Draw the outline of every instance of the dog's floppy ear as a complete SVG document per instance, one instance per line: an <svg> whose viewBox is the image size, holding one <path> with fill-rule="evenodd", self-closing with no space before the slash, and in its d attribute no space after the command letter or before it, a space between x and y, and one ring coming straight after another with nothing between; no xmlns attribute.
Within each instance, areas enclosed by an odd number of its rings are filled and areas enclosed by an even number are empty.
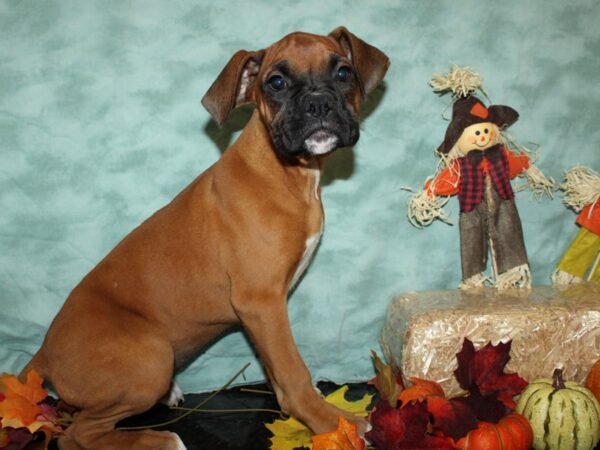
<svg viewBox="0 0 600 450"><path fill-rule="evenodd" d="M241 50L235 53L206 93L202 99L202 104L208 111L219 125L223 124L233 109L246 103L253 101L252 89L257 75L259 71L264 51L249 51Z"/></svg>
<svg viewBox="0 0 600 450"><path fill-rule="evenodd" d="M382 80L386 73L390 63L388 58L385 54L375 47L368 44L357 37L342 26L335 29L328 35L338 41L346 53L347 57L352 61L354 66L357 71L363 95L369 94Z"/></svg>

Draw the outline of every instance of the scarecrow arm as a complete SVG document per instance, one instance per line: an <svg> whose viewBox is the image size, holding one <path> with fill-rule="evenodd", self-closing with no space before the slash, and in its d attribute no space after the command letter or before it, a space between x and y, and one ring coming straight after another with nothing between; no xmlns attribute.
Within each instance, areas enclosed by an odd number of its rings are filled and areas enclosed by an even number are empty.
<svg viewBox="0 0 600 450"><path fill-rule="evenodd" d="M530 163L529 158L525 153L516 154L503 148L504 154L507 159L509 167L509 175L511 179L516 177L526 170L530 167Z"/></svg>
<svg viewBox="0 0 600 450"><path fill-rule="evenodd" d="M576 219L576 223L598 236L600 236L600 202L595 202L595 203L586 205L581 211Z"/></svg>
<svg viewBox="0 0 600 450"><path fill-rule="evenodd" d="M436 176L427 180L424 187L425 191L431 196L450 196L458 194L459 190L459 184L460 176L459 165L455 162L451 165L446 167Z"/></svg>

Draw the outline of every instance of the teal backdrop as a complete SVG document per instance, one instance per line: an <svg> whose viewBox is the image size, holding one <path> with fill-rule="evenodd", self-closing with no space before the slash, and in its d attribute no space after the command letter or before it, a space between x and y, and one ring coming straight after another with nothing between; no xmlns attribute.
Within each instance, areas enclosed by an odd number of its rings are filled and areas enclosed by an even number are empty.
<svg viewBox="0 0 600 450"><path fill-rule="evenodd" d="M296 29L325 35L341 24L388 54L392 63L385 82L366 103L361 138L355 148L338 151L326 161L322 190L326 219L324 236L313 263L289 301L294 337L315 379L364 380L374 376L368 353L379 348L378 340L389 299L404 291L455 288L460 280L458 227L437 222L422 231L411 226L405 217L409 194L403 187L420 188L438 162L433 150L443 141L451 99L435 95L427 83L435 72L445 72L451 64L468 65L480 73L493 103L510 105L522 114L510 132L521 144L538 143L542 151L538 167L547 175L561 180L564 171L578 163L600 170L600 7L597 1L528 0L488 1L409 0L329 1L317 0L141 1L0 0L0 371L18 372L41 343L47 327L71 289L126 234L175 195L218 158L248 119L249 109L239 111L219 130L199 103L202 96L233 53L239 49L261 49ZM575 214L563 206L560 195L537 202L527 190L516 195L535 284L547 284L555 264L576 233ZM261 380L265 376L246 337L237 330L210 347L177 378L186 392L217 388L249 361L245 381ZM454 197L445 209L457 223L459 205Z"/></svg>

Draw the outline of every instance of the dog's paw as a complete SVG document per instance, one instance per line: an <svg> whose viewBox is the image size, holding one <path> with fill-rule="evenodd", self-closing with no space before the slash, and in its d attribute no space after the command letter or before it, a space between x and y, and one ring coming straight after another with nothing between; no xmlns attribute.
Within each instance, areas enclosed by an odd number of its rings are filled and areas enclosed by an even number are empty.
<svg viewBox="0 0 600 450"><path fill-rule="evenodd" d="M172 434L175 441L176 447L177 450L187 450L187 448L179 436L175 433L170 433ZM173 382L174 386L178 386L174 383Z"/></svg>
<svg viewBox="0 0 600 450"><path fill-rule="evenodd" d="M173 381L171 384L171 388L168 394L167 394L161 399L160 403L170 407L174 407L180 405L184 400L184 395L182 391L178 385Z"/></svg>

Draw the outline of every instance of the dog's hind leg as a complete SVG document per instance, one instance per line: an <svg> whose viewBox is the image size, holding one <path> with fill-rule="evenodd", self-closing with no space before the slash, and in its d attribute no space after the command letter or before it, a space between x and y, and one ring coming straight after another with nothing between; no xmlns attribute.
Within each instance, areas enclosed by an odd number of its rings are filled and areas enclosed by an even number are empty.
<svg viewBox="0 0 600 450"><path fill-rule="evenodd" d="M83 402L82 410L75 417L74 421L59 440L58 445L61 450L181 450L186 448L179 437L174 433L149 430L131 431L115 429L115 425L124 418L144 412L153 407L169 387L172 371L160 366L172 364L172 353L160 351L154 346L142 340L143 351L149 351L153 346L153 358L135 358L126 360L128 377L119 377L118 384L108 386L93 401ZM112 380L103 375L107 384ZM125 361L120 361L123 371Z"/></svg>
<svg viewBox="0 0 600 450"><path fill-rule="evenodd" d="M81 411L63 435L58 439L58 446L60 450L170 450L186 450L185 446L177 434L165 431L144 430L140 431L121 431L114 428L115 423L124 418L147 409L147 407L140 405L139 411L127 410L94 411L88 410Z"/></svg>
<svg viewBox="0 0 600 450"><path fill-rule="evenodd" d="M121 321L111 322L109 309L106 314L97 314L93 317L83 315L59 333L49 333L44 353L50 380L60 397L66 402L80 409L73 422L59 439L58 443L60 450L181 450L185 448L178 436L172 433L149 430L129 431L115 429L115 425L124 418L150 410L169 391L174 369L174 351L171 343L156 325L134 315L121 315ZM76 342L68 333L73 333L79 338ZM100 328L104 333L90 333Z"/></svg>

